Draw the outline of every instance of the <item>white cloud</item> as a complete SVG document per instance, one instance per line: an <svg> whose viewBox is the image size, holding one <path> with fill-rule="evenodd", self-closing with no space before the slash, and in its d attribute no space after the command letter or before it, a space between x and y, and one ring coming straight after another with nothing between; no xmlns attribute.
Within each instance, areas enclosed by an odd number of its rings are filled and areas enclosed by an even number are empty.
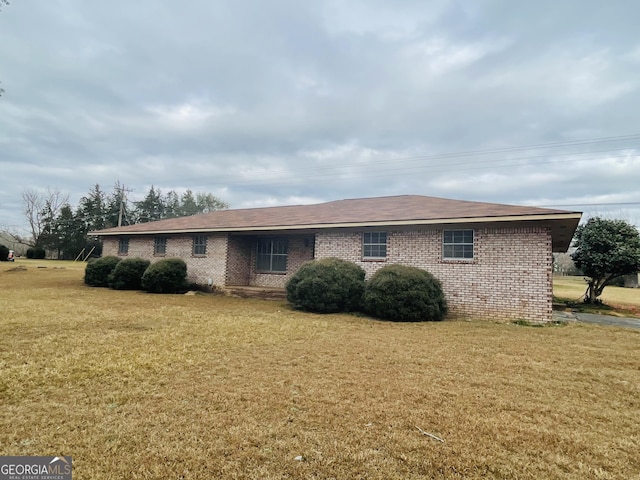
<svg viewBox="0 0 640 480"><path fill-rule="evenodd" d="M154 117L159 126L171 129L198 130L206 126L208 121L212 119L234 114L236 109L229 107L220 107L197 100L192 100L181 103L169 105L155 105L147 107L147 111Z"/></svg>
<svg viewBox="0 0 640 480"><path fill-rule="evenodd" d="M611 61L608 57L608 52L596 52L582 58L567 62L564 67L564 74L559 77L561 81L567 82L565 87L569 98L573 99L575 103L582 104L585 108L612 101L638 87L632 80L618 78L612 71Z"/></svg>
<svg viewBox="0 0 640 480"><path fill-rule="evenodd" d="M412 37L426 24L436 21L446 2L432 1L427 9L422 2L391 3L376 1L351 1L347 3L340 0L330 0L324 2L324 27L332 36L353 35L362 36L369 35L393 42Z"/></svg>
<svg viewBox="0 0 640 480"><path fill-rule="evenodd" d="M121 8L108 4L66 0L45 3L23 0L7 5L0 13L0 80L6 92L0 99L0 162L11 177L0 192L0 225L22 223L19 204L24 187L56 186L78 200L96 182L108 190L118 179L141 196L151 183L165 190L210 190L237 207L311 202L341 198L411 193L511 203L581 201L614 198L638 199L640 136L614 141L500 152L498 148L605 138L638 133L633 121L640 109L639 51L636 21L640 7L632 3L619 10L595 1L509 3L404 0L392 3L375 0L297 2L292 0L217 2L192 1L188 7L164 0L141 0Z"/></svg>
<svg viewBox="0 0 640 480"><path fill-rule="evenodd" d="M412 44L405 49L407 57L410 61L423 63L428 71L433 74L438 75L446 74L450 70L466 67L480 60L490 53L497 52L505 47L505 42L500 42L496 41L490 42L458 43L450 42L443 38L435 37Z"/></svg>

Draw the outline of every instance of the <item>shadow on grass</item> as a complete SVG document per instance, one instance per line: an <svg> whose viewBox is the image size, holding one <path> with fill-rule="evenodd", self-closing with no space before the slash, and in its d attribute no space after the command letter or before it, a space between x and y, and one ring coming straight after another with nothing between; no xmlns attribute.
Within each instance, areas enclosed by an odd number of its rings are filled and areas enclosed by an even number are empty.
<svg viewBox="0 0 640 480"><path fill-rule="evenodd" d="M554 320L547 322L533 322L526 320L522 319L518 319L511 322L514 325L530 327L536 327L540 328L545 327L557 327L564 326L568 325L568 321Z"/></svg>
<svg viewBox="0 0 640 480"><path fill-rule="evenodd" d="M580 301L574 299L570 299L554 297L553 301L554 305L554 310L570 310L574 312L596 314L623 317L637 317L638 313L636 310L619 306L615 306L602 303L591 304Z"/></svg>

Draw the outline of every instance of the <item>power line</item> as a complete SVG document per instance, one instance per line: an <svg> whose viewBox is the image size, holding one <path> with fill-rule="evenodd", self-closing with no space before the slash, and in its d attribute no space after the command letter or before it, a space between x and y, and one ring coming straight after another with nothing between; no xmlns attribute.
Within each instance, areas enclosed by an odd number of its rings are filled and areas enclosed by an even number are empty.
<svg viewBox="0 0 640 480"><path fill-rule="evenodd" d="M616 202L594 203L577 203L563 204L559 204L539 205L539 207L561 207L582 206L580 207L589 206L623 206L636 205L640 206L640 201L635 202Z"/></svg>
<svg viewBox="0 0 640 480"><path fill-rule="evenodd" d="M369 177L376 176L399 175L401 169L405 171L412 169L424 169L428 168L430 173L439 173L455 167L459 171L477 170L488 166L501 167L518 166L517 161L524 161L545 158L550 159L545 162L539 162L535 165L555 163L553 158L566 157L572 157L588 154L612 152L635 151L637 147L612 148L597 150L567 152L502 159L477 159L454 163L446 162L435 164L410 166L405 163L429 160L446 160L454 158L495 153L504 153L522 151L544 148L556 148L568 146L590 145L640 139L640 134L605 137L572 141L499 148L429 155L422 155L378 160L351 164L346 163L323 165L311 167L271 170L246 177L242 180L238 180L238 175L230 175L218 176L215 182L205 182L201 185L221 185L230 184L247 186L262 185L280 185L296 183L307 178L334 177L344 168L348 168L360 170L383 165L392 165L393 169L373 172L351 172L346 175L342 173L341 178L350 178L356 175ZM621 153L618 155L605 158L621 158L630 155ZM270 177L281 182L275 183L264 182ZM590 159L575 159L579 161L586 160L600 160L602 156ZM188 181L202 180L202 176L196 179L184 179ZM279 175L285 175L290 178L278 178Z"/></svg>
<svg viewBox="0 0 640 480"><path fill-rule="evenodd" d="M621 149L606 149L583 152L573 152L551 155L539 155L501 159L476 160L453 163L448 163L432 164L412 167L410 166L399 168L429 168L431 169L441 167L456 167L468 165L474 165L476 170L478 164L486 165L498 162L532 160L543 158L574 157L580 155L597 153L616 152ZM310 168L286 170L273 171L261 173L262 177L266 175L273 175L279 173L285 173L309 171L330 170L346 167L342 164L340 165L329 165ZM369 167L373 165L391 164L396 162L396 160L384 160L352 165L347 165L353 167ZM605 158L621 158L628 155L622 154L615 156L609 156ZM597 157L585 160L597 160L603 157ZM553 163L550 159L548 162L543 163ZM398 166L393 169L398 171ZM579 161L586 159L577 159Z"/></svg>
<svg viewBox="0 0 640 480"><path fill-rule="evenodd" d="M615 141L632 140L640 139L640 134L633 134L631 135L604 137L593 139L586 139L573 141L538 144L510 147L504 147L491 149L466 151L431 155L424 155L412 157L401 158L396 160L425 159L432 159L445 158L493 153L502 153L512 151L531 150L529 149L584 145L609 142Z"/></svg>
<svg viewBox="0 0 640 480"><path fill-rule="evenodd" d="M268 178L269 174L265 173L255 177L250 177L243 180L237 180L230 176L213 182L201 182L200 185L252 186L279 186L296 185L308 179L319 180L329 179L336 180L345 180L364 177L368 178L397 176L424 171L431 175L448 172L455 168L456 173L467 172L489 168L500 168L538 166L561 163L568 163L570 159L559 162L553 159L533 164L522 163L523 161L538 158L542 156L524 157L512 159L492 160L485 162L465 162L450 164L412 166L378 169L373 172L369 171L363 171L359 168L355 171L342 173L329 171L307 176L293 174L297 170L291 170L289 176L278 178ZM628 158L628 154L614 156L586 158L576 158L575 162L587 162L608 159ZM367 167L370 165L360 165L359 167Z"/></svg>

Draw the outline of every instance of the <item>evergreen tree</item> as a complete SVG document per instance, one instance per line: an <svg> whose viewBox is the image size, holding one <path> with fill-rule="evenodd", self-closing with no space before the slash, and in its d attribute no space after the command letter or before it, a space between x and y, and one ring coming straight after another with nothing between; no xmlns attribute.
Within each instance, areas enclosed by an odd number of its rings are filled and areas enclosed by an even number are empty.
<svg viewBox="0 0 640 480"><path fill-rule="evenodd" d="M181 216L191 216L200 213L196 200L192 191L189 189L181 196L181 203L179 211Z"/></svg>
<svg viewBox="0 0 640 480"><path fill-rule="evenodd" d="M198 209L198 213L206 213L211 211L227 209L229 206L227 203L219 199L210 193L205 193L198 192L196 195L196 204Z"/></svg>
<svg viewBox="0 0 640 480"><path fill-rule="evenodd" d="M165 211L164 212L164 218L174 218L180 216L180 199L178 195L175 190L171 190L165 195L164 200Z"/></svg>
<svg viewBox="0 0 640 480"><path fill-rule="evenodd" d="M115 182L113 191L109 196L106 202L105 223L105 228L115 227L119 225L125 226L133 223L130 212L131 211L124 187L120 182Z"/></svg>
<svg viewBox="0 0 640 480"><path fill-rule="evenodd" d="M99 230L107 227L107 199L105 194L101 189L99 185L95 184L93 188L89 191L88 195L81 198L78 209L78 217L83 220L88 230Z"/></svg>
<svg viewBox="0 0 640 480"><path fill-rule="evenodd" d="M88 230L87 225L83 218L84 213L80 208L74 213L70 205L65 205L61 210L56 221L56 234L58 241L58 258L70 260L74 259L87 246L87 234Z"/></svg>
<svg viewBox="0 0 640 480"><path fill-rule="evenodd" d="M68 203L61 207L58 215L54 217L50 216L46 217L43 233L40 238L40 244L39 246L57 254L57 258L64 259L74 259L87 245L87 226L83 218L84 214L80 207L75 213Z"/></svg>
<svg viewBox="0 0 640 480"><path fill-rule="evenodd" d="M606 286L612 283L618 277L640 271L640 234L634 226L622 220L611 220L595 217L577 228L574 239L576 250L572 255L575 265L584 272L588 286L584 301L595 304Z"/></svg>
<svg viewBox="0 0 640 480"><path fill-rule="evenodd" d="M151 185L149 191L144 199L139 202L135 202L135 213L136 223L144 223L162 219L164 218L165 208L164 202L160 190Z"/></svg>
<svg viewBox="0 0 640 480"><path fill-rule="evenodd" d="M34 243L34 247L37 247L47 249L52 249L56 247L57 243L55 236L55 228L57 213L53 211L51 204L47 201L45 201L45 205L40 214L41 218L41 223L40 232ZM68 204L65 203L63 206Z"/></svg>

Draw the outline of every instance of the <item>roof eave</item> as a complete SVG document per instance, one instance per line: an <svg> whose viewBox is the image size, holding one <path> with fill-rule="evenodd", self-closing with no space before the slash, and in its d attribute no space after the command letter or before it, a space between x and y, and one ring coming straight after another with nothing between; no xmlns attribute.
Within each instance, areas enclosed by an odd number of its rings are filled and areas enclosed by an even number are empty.
<svg viewBox="0 0 640 480"><path fill-rule="evenodd" d="M446 225L476 223L544 221L575 220L577 225L581 217L581 212L569 212L565 213L514 215L482 217L462 217L456 218L422 219L364 222L328 223L293 225L282 225L260 226L204 228L162 229L152 229L141 231L116 230L110 231L89 231L89 235L102 237L127 235L125 236L171 234L200 233L233 232L293 231L300 230L318 229L322 230L334 228L373 228L418 225L422 226L435 225Z"/></svg>

